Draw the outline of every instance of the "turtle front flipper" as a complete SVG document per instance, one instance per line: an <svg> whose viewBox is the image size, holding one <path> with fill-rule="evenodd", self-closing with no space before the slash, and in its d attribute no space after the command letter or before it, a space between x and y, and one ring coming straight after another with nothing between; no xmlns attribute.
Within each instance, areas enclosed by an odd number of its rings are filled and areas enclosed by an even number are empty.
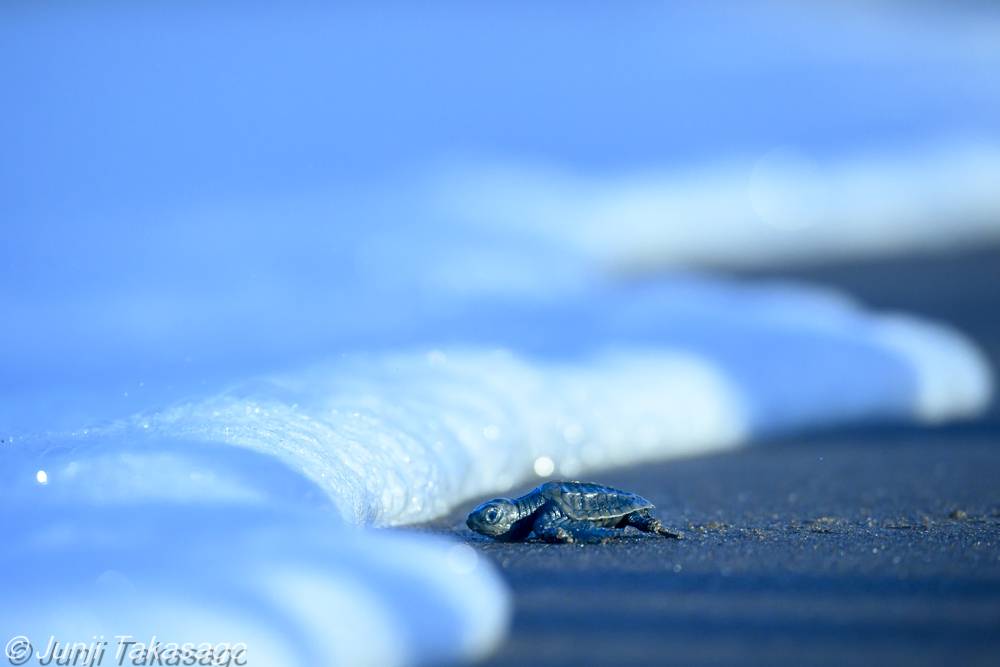
<svg viewBox="0 0 1000 667"><path fill-rule="evenodd" d="M644 532L657 534L663 537L677 539L683 539L683 534L671 531L665 528L659 520L652 516L648 510L642 508L625 516L623 523L626 525L632 526Z"/></svg>
<svg viewBox="0 0 1000 667"><path fill-rule="evenodd" d="M534 533L545 542L570 544L575 543L604 544L608 539L620 535L619 531L599 527L589 522L583 521L573 521L563 515L555 513L543 513L535 522L533 526Z"/></svg>

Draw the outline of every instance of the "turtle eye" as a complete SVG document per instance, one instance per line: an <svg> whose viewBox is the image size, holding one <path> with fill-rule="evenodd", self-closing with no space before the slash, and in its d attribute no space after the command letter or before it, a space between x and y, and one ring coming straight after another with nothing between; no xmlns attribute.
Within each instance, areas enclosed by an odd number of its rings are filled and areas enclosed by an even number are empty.
<svg viewBox="0 0 1000 667"><path fill-rule="evenodd" d="M499 510L496 508L490 508L486 513L485 517L487 521L491 523L496 521L499 515Z"/></svg>

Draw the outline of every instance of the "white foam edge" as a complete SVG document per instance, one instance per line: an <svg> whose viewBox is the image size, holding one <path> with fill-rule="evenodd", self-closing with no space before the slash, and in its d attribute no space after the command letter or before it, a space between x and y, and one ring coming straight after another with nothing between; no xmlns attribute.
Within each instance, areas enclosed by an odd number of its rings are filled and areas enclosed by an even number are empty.
<svg viewBox="0 0 1000 667"><path fill-rule="evenodd" d="M936 141L901 149L891 147L817 159L792 146L778 146L761 156L733 155L716 161L621 174L587 175L556 165L525 163L480 163L441 170L429 187L442 214L458 223L537 238L568 248L610 270L624 272L653 270L664 267L718 266L761 267L967 246L1000 239L1000 145L993 139L943 137Z"/></svg>
<svg viewBox="0 0 1000 667"><path fill-rule="evenodd" d="M915 417L924 424L939 424L952 419L974 417L988 406L994 391L994 379L990 364L983 352L963 334L943 324L900 313L882 315L875 318L870 330L869 339L891 354L905 361L916 378Z"/></svg>
<svg viewBox="0 0 1000 667"><path fill-rule="evenodd" d="M462 501L511 488L534 478L534 462L545 456L565 475L668 457L706 453L746 442L750 438L744 398L715 362L682 350L613 350L583 362L528 361L507 353L467 349L448 353L386 355L344 364L318 367L302 373L276 378L259 391L230 393L134 419L131 428L149 433L231 444L274 456L325 490L347 520L364 525L403 525L426 521L445 514Z"/></svg>
<svg viewBox="0 0 1000 667"><path fill-rule="evenodd" d="M92 637L129 634L139 642L155 635L163 642L245 643L251 663L296 667L339 665L402 666L479 660L495 650L506 635L512 611L510 593L487 559L454 558L455 549L472 549L440 538L412 534L358 529L337 523L308 521L308 515L280 513L255 522L255 513L214 509L214 515L233 519L219 532L219 524L201 527L197 505L177 506L170 503L134 511L100 507L70 514L86 519L77 526L59 510L34 511L29 520L0 520L5 528L28 528L17 532L23 542L2 557L4 591L19 604L0 609L0 629L10 636L27 635L41 651L51 635L64 642L90 642ZM166 546L168 558L150 558L148 553L165 549L142 530L129 534L129 519L141 519L155 533L182 524L184 542ZM58 586L45 581L53 577L39 563L58 565Z"/></svg>

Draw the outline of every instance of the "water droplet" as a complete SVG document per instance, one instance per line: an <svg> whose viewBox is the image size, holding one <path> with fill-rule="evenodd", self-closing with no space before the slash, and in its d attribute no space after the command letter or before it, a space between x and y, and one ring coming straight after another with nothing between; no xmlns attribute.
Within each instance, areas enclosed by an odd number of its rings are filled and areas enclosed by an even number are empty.
<svg viewBox="0 0 1000 667"><path fill-rule="evenodd" d="M546 477L551 475L555 471L555 466L551 458L545 456L537 458L534 464L534 470L537 475L541 477Z"/></svg>
<svg viewBox="0 0 1000 667"><path fill-rule="evenodd" d="M455 573L463 575L471 572L476 569L478 561L478 555L472 547L464 544L457 544L450 549L447 558L448 565Z"/></svg>

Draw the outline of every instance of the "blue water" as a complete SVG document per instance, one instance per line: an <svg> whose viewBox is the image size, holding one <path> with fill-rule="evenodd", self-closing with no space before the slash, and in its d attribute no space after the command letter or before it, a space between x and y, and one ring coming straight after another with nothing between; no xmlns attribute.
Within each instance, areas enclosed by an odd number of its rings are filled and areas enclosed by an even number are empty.
<svg viewBox="0 0 1000 667"><path fill-rule="evenodd" d="M746 163L746 189L756 160L788 145L821 164L871 165L866 156L920 154L934 176L933 146L1000 146L1000 18L991 7L796 7L714 2L693 7L499 4L249 7L221 4L7 3L0 14L0 476L0 528L11 540L0 556L2 587L17 604L0 609L2 640L25 634L40 651L51 636L76 643L120 633L180 642L246 643L260 664L405 664L465 660L484 654L501 642L511 610L494 570L460 546L371 528L412 523L441 515L460 502L549 475L584 476L607 467L732 447L772 434L870 420L938 422L974 416L989 401L993 379L979 352L958 332L927 322L870 312L846 295L811 286L732 281L704 273L702 250L685 255L693 272L658 265L646 279L616 270L592 244L638 228L614 209L588 245L576 237L573 217L544 190L525 217L472 192L473 215L459 215L442 200L489 176L489 165L549 166L555 180L620 198L633 174L667 174L662 187L698 191L690 210L715 210L718 191L677 175L714 173L705 166ZM616 260L645 262L643 236L631 236ZM710 251L734 239L723 223L697 242ZM745 256L765 266L771 254L747 244ZM906 245L890 234L879 252ZM490 196L519 197L501 187Z"/></svg>

